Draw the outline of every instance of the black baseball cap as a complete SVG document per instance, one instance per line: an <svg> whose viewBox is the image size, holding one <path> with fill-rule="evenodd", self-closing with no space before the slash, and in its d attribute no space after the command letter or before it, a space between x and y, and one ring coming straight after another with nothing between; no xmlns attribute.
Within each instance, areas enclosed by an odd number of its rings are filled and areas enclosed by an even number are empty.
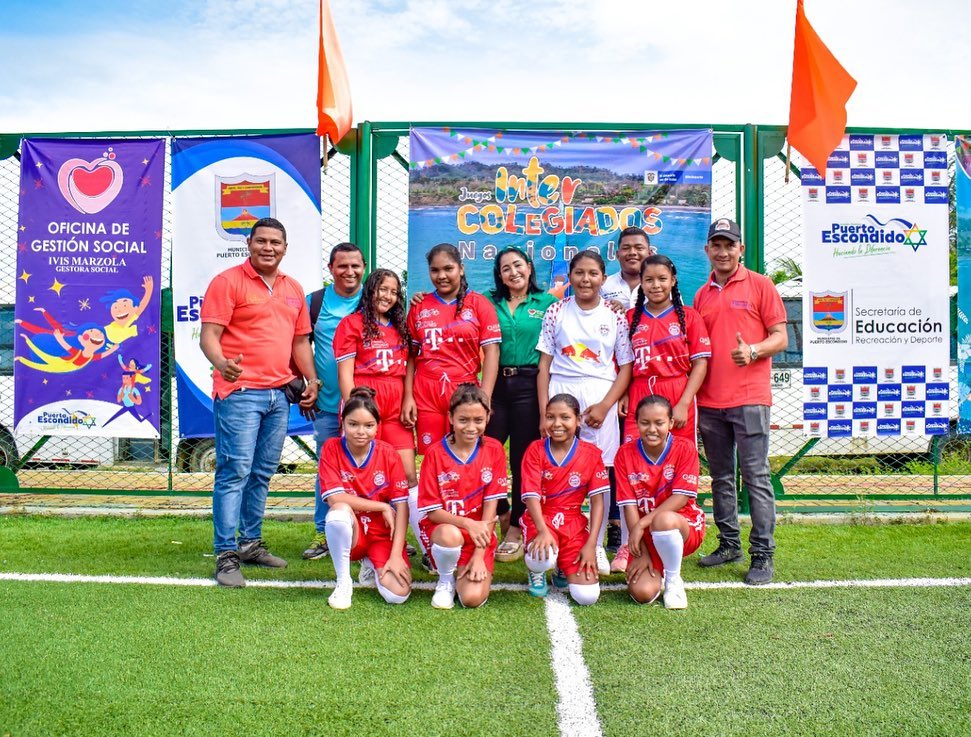
<svg viewBox="0 0 971 737"><path fill-rule="evenodd" d="M736 242L741 241L741 232L738 223L726 218L722 218L713 222L710 227L708 233L708 241L715 237L724 237Z"/></svg>

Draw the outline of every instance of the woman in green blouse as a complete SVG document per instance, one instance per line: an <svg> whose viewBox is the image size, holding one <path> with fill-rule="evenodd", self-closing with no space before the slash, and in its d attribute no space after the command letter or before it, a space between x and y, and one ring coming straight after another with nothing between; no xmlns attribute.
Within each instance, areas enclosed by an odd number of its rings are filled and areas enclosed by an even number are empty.
<svg viewBox="0 0 971 737"><path fill-rule="evenodd" d="M520 516L526 511L521 496L521 465L524 453L531 442L540 437L540 422L536 380L538 372L539 353L536 349L543 317L547 308L557 300L555 296L542 291L537 284L532 261L524 251L516 247L507 247L497 254L494 266L495 289L487 295L496 308L502 335L500 347L499 374L492 397L493 414L485 433L501 442L509 441L509 459L512 471L512 507L505 501L500 501L498 510L504 539L497 549L496 560L514 561L523 555L522 535L519 524Z"/></svg>

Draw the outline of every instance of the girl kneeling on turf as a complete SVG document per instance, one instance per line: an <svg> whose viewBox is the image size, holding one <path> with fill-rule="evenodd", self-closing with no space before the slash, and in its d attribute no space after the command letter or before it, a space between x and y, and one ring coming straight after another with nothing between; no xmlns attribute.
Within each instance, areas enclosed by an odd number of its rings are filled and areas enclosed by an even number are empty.
<svg viewBox="0 0 971 737"><path fill-rule="evenodd" d="M325 530L336 573L336 586L327 603L334 609L348 609L351 605L353 590L350 574L350 560L362 560L360 582L374 579L381 595L388 603L401 604L409 598L411 581L410 564L405 549L408 520L408 484L400 457L392 446L375 438L380 420L374 390L368 387L356 387L351 392L341 411L343 437L330 439L322 446L319 467L321 496L330 506L325 523Z"/></svg>
<svg viewBox="0 0 971 737"><path fill-rule="evenodd" d="M448 418L452 429L446 437L431 445L425 456L419 479L419 512L424 515L420 523L424 545L430 552L440 577L432 599L432 606L441 609L452 609L456 592L464 607L479 607L489 596L497 539L495 533L497 503L507 495L507 462L503 446L497 441L484 435L491 411L489 399L482 389L472 384L462 384L450 397Z"/></svg>
<svg viewBox="0 0 971 737"><path fill-rule="evenodd" d="M621 447L615 459L615 468L618 502L625 515L629 531L628 547L632 557L626 572L629 593L637 603L650 603L656 600L662 589L665 608L684 609L688 606L680 571L683 557L696 551L702 543L705 532L705 515L696 503L699 468L698 452L689 440L671 435L672 411L670 401L658 395L649 395L638 403L635 414L639 437Z"/></svg>
<svg viewBox="0 0 971 737"><path fill-rule="evenodd" d="M580 407L576 398L568 394L556 394L545 404L546 439L534 441L527 449L522 462L522 497L529 513L521 518L526 547L525 562L529 572L529 594L543 597L549 591L545 572L557 567L552 579L559 589L569 587L570 595L579 605L595 604L600 594L596 555L596 538L588 530L599 530L604 513L604 498L609 489L609 479L598 447L579 438L581 419ZM590 496L590 522L582 515L581 507L586 496Z"/></svg>

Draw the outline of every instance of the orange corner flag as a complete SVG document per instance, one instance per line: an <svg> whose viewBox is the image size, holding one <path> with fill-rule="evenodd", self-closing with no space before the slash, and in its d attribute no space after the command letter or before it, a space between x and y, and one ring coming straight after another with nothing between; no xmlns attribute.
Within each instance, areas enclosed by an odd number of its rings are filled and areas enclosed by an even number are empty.
<svg viewBox="0 0 971 737"><path fill-rule="evenodd" d="M802 0L797 0L789 124L787 136L790 144L806 157L821 175L825 175L827 159L840 142L845 131L847 117L846 104L856 87L856 81L840 64L813 29L806 17Z"/></svg>
<svg viewBox="0 0 971 737"><path fill-rule="evenodd" d="M318 57L319 64L317 101L318 123L316 132L318 136L327 135L330 140L335 143L341 140L351 127L353 118L349 84L337 34L327 0L320 0L320 31Z"/></svg>

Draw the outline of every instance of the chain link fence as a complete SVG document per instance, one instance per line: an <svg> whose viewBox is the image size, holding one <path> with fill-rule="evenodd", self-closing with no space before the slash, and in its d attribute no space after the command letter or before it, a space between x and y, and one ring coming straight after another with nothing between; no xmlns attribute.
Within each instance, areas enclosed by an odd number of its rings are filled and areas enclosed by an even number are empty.
<svg viewBox="0 0 971 737"><path fill-rule="evenodd" d="M876 439L865 438L809 440L802 428L802 207L798 173L805 161L793 151L789 183L785 183L786 160L780 151L784 135L777 129L760 129L755 126L720 126L715 133L716 154L713 160L712 215L742 221L753 252L761 258L750 265L771 275L783 297L789 318L789 349L775 360L773 375L773 430L770 453L776 495L809 499L914 499L928 495L962 496L971 495L971 444L961 437ZM163 391L163 435L162 440L13 437L13 317L20 167L17 156L0 161L0 424L0 464L16 470L20 487L25 490L66 490L125 491L149 494L210 493L215 457L211 439L179 439L171 335L171 301L163 291L163 375L170 377ZM369 266L389 268L407 280L408 222L408 125L368 123L358 127L357 154L350 156L332 152L321 171L323 256L321 266L322 281L330 280L326 264L331 246L345 240L355 241L370 255ZM314 469L310 438L292 438L286 443L279 473L274 477L272 493L311 493ZM164 215L162 286L167 291L171 270L171 197L167 164ZM952 387L957 384L952 354ZM948 158L953 167L953 147Z"/></svg>

